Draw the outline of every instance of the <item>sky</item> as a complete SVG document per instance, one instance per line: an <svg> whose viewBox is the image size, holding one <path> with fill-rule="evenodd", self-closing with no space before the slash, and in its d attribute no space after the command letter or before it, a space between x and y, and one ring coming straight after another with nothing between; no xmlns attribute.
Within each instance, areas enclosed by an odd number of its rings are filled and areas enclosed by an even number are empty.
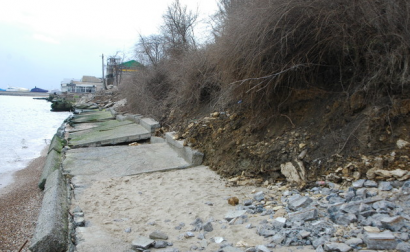
<svg viewBox="0 0 410 252"><path fill-rule="evenodd" d="M34 88L36 86L47 90L60 89L61 81L65 78L81 79L83 75L102 77L102 60L101 55L112 56L119 52L125 52L126 60L135 59L133 48L138 40L139 34L146 36L159 33L159 28L162 23L162 17L167 7L175 0L117 0L113 1L99 0L0 0L0 88L5 89L9 86L14 87ZM189 9L194 10L198 9L200 20L204 21L217 10L216 0L179 0L183 5L187 5ZM205 36L207 27L204 23L196 33Z"/></svg>

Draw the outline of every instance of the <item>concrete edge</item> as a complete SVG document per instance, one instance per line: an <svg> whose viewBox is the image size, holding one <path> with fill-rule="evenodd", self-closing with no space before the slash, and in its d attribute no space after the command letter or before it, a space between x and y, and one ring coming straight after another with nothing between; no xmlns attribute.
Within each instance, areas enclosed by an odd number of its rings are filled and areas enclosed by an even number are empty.
<svg viewBox="0 0 410 252"><path fill-rule="evenodd" d="M55 134L52 139L47 153L48 154L53 150L58 151L56 152L61 153L62 150L64 146L63 145L63 139L61 138L56 134Z"/></svg>
<svg viewBox="0 0 410 252"><path fill-rule="evenodd" d="M48 154L44 165L42 171L41 177L40 177L38 185L41 190L44 190L45 188L46 181L50 174L52 173L59 168L61 161L61 153L57 152L56 150L52 149Z"/></svg>
<svg viewBox="0 0 410 252"><path fill-rule="evenodd" d="M51 173L48 177L45 186L45 192L35 231L31 241L30 251L35 252L52 252L66 251L68 243L67 239L68 237L68 216L69 206L67 198L67 190L65 178L62 174L60 168Z"/></svg>
<svg viewBox="0 0 410 252"><path fill-rule="evenodd" d="M117 145L121 143L135 142L138 141L143 140L150 139L151 135L150 133L145 133L147 134L143 134L135 136L129 136L118 138L102 140L102 141L89 142L85 143L80 143L74 144L71 142L68 143L68 146L73 149L79 148L92 147L98 147L112 145Z"/></svg>
<svg viewBox="0 0 410 252"><path fill-rule="evenodd" d="M185 159L185 161L186 161L192 165L196 166L197 165L201 165L203 161L204 154L198 151L186 146L184 146L184 141L182 140L175 140L174 138L175 132L167 132L165 135L165 139L168 144L178 153L178 155Z"/></svg>
<svg viewBox="0 0 410 252"><path fill-rule="evenodd" d="M142 118L139 120L139 124L152 133L155 132L155 129L160 128L160 123L151 118Z"/></svg>

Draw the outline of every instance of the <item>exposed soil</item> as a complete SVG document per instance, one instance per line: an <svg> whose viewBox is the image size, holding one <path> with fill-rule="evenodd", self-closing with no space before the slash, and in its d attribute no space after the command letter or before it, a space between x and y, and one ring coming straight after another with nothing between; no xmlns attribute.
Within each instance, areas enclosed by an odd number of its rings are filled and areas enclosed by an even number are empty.
<svg viewBox="0 0 410 252"><path fill-rule="evenodd" d="M281 164L288 162L297 163L298 156L306 154L303 161L307 174L307 183L323 179L338 180L365 177L368 169L375 167L386 169L399 169L410 170L409 148L398 149L396 142L400 139L410 141L409 127L410 123L410 96L404 92L397 95L382 95L378 98L366 96L365 92L358 92L349 97L342 93L331 93L316 89L307 89L292 92L286 101L276 108L268 111L251 110L245 101L224 111L209 111L181 115L173 111L160 122L164 125L163 131L173 130L179 132L179 139L185 139L185 144L200 150L205 154L205 163L222 176L229 177L240 175L274 181L285 179L281 172Z"/></svg>

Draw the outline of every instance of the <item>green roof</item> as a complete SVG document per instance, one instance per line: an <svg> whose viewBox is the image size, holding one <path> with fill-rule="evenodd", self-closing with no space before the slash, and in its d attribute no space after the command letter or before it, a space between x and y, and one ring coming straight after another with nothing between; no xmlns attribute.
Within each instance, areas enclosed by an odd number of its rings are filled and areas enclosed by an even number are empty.
<svg viewBox="0 0 410 252"><path fill-rule="evenodd" d="M141 66L142 66L142 64L134 60L129 60L131 61L124 62L120 64L121 67L128 68L135 68Z"/></svg>

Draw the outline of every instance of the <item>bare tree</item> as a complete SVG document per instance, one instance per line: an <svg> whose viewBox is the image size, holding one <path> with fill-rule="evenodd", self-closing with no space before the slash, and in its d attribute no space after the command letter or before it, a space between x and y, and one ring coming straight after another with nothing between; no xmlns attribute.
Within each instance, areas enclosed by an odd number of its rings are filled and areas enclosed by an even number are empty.
<svg viewBox="0 0 410 252"><path fill-rule="evenodd" d="M147 37L140 35L139 43L136 44L136 50L137 56L141 61L147 65L150 65L157 66L162 59L165 58L164 39L161 35L151 35Z"/></svg>
<svg viewBox="0 0 410 252"><path fill-rule="evenodd" d="M171 55L179 55L185 51L196 47L193 30L197 21L198 17L198 11L193 12L188 10L186 6L182 6L179 0L175 0L167 9L166 13L163 15L164 23L162 30L164 38L169 46L168 50L170 51Z"/></svg>

